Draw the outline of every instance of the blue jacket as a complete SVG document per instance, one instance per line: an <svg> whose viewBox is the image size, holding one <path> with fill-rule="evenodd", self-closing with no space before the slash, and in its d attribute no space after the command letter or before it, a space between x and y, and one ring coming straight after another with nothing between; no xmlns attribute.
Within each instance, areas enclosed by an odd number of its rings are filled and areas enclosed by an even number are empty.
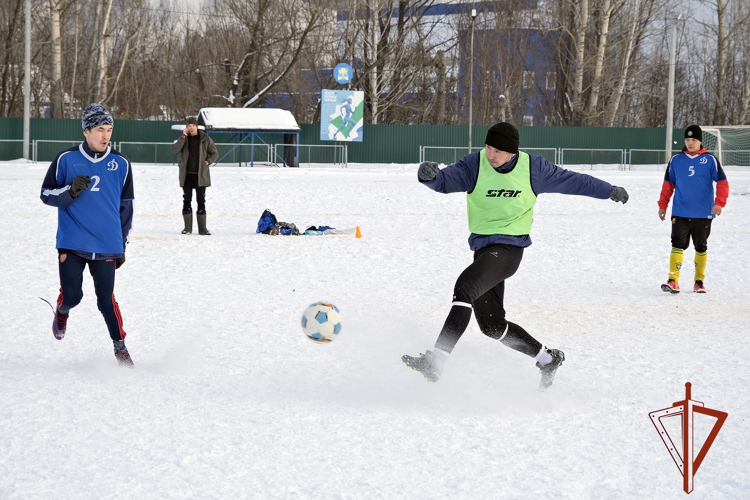
<svg viewBox="0 0 750 500"><path fill-rule="evenodd" d="M108 147L106 151L99 153L92 152L85 141L78 146L61 151L50 165L42 185L41 198L45 204L58 208L57 248L70 250L87 259L97 260L120 257L124 252L132 225L134 192L131 166L129 160L118 152ZM88 190L80 192L77 198L73 198L70 193L71 184L76 175L85 175L92 178Z"/></svg>
<svg viewBox="0 0 750 500"><path fill-rule="evenodd" d="M536 196L545 193L554 193L586 196L601 199L609 198L612 191L612 185L604 181L588 175L566 170L548 162L543 156L529 155L531 186ZM477 182L479 169L479 153L470 153L458 162L438 171L436 177L429 181L419 181L439 193L472 192ZM499 234L491 235L481 235L472 233L469 238L470 250L478 250L487 246L497 244L506 244L521 247L527 247L532 244L529 235L516 236ZM512 172L517 162L518 154L506 164L495 170L501 173Z"/></svg>
<svg viewBox="0 0 750 500"><path fill-rule="evenodd" d="M717 158L703 149L692 154L686 150L672 157L666 169L659 206L666 210L669 200L674 190L674 197L672 209L672 216L687 218L714 218L711 212L714 204L725 207L728 194L728 184L726 176ZM716 195L714 198L714 183L716 183Z"/></svg>

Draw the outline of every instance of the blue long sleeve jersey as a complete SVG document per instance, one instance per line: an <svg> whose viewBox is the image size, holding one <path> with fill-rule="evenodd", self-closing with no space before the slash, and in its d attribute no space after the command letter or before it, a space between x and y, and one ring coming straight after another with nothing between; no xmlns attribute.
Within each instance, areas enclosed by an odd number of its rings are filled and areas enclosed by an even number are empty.
<svg viewBox="0 0 750 500"><path fill-rule="evenodd" d="M123 255L132 225L134 192L131 166L129 160L123 155L109 147L103 153L93 153L85 141L79 145L60 152L50 165L42 185L41 200L46 204L58 208L57 248L70 250L84 258L91 260L98 260L115 258ZM82 191L74 199L69 190L76 175L90 176L91 182L87 190Z"/></svg>
<svg viewBox="0 0 750 500"><path fill-rule="evenodd" d="M529 154L531 187L536 196L545 193L554 193L586 196L601 199L609 198L612 191L612 185L594 177L561 168L549 162L544 157ZM456 163L439 170L435 178L429 181L419 181L433 190L444 194L458 192L472 193L477 182L479 171L479 153L470 153ZM516 236L499 234L483 235L472 233L468 239L471 250L477 250L493 244L506 244L521 247L528 247L532 243L529 235ZM508 173L514 169L518 159L517 154L509 162L495 170L501 173Z"/></svg>

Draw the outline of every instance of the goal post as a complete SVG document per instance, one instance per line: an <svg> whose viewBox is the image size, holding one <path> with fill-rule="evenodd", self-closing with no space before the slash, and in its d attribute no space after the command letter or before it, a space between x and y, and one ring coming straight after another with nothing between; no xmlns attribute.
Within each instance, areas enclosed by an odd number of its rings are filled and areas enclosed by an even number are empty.
<svg viewBox="0 0 750 500"><path fill-rule="evenodd" d="M702 146L715 155L723 166L750 166L750 126L701 126L703 134Z"/></svg>

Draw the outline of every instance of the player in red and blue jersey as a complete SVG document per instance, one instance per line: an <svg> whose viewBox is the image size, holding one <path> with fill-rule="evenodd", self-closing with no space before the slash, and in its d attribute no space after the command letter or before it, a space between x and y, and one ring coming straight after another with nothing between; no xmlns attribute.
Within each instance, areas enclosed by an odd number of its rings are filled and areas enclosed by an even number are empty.
<svg viewBox="0 0 750 500"><path fill-rule="evenodd" d="M58 208L58 222L57 241L60 290L52 328L55 338L62 340L65 334L70 310L80 303L83 295L82 286L83 272L87 264L93 279L98 307L103 316L114 345L115 357L121 365L132 366L133 363L124 341L126 335L119 307L114 296L115 271L125 262L125 249L132 224L134 199L132 169L129 160L109 146L113 125L112 115L99 103L92 103L84 109L82 121L85 140L79 145L60 152L49 167L41 188L41 198L44 203Z"/></svg>
<svg viewBox="0 0 750 500"><path fill-rule="evenodd" d="M668 281L660 287L666 292L679 293L679 279L683 258L683 251L687 249L691 238L695 249L695 261L694 292L705 293L704 281L707 258L707 242L710 232L712 220L722 212L722 208L726 205L729 190L728 181L718 159L702 146L702 129L697 125L691 125L685 129L685 147L681 153L672 157L667 167L659 201L659 218L665 220L666 212L670 199L674 193L671 218L672 224L670 266ZM714 196L714 183L716 183L716 191Z"/></svg>

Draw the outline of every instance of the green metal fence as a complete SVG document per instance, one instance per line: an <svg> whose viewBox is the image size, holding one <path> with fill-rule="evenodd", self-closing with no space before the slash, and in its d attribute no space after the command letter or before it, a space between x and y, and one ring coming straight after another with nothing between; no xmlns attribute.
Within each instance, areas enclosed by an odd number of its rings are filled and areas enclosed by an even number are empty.
<svg viewBox="0 0 750 500"><path fill-rule="evenodd" d="M420 147L441 147L468 148L468 126L440 125L366 125L363 131L363 142L347 143L348 163L415 163L420 160ZM571 149L659 150L664 148L665 129L558 127L519 127L522 149L529 151ZM171 130L171 126L182 122L156 121L116 120L112 140L117 143L172 143L176 138L176 133ZM31 119L31 141L83 141L80 120L68 119ZM23 118L0 118L0 140L23 140ZM302 124L300 135L300 145L330 145L343 143L320 140L320 124ZM0 142L0 160L16 159L23 156L21 146L15 142ZM472 130L473 148L479 148L483 146L488 126L473 126ZM283 144L284 134L258 134L269 145ZM139 157L154 157L149 146L143 145L143 152L133 150L133 161L139 161ZM213 136L216 143L231 143L236 142L229 133ZM164 153L157 152L158 162L173 163L168 147ZM683 134L683 129L674 129L673 136L679 139ZM45 150L39 157L40 162L49 155Z"/></svg>

